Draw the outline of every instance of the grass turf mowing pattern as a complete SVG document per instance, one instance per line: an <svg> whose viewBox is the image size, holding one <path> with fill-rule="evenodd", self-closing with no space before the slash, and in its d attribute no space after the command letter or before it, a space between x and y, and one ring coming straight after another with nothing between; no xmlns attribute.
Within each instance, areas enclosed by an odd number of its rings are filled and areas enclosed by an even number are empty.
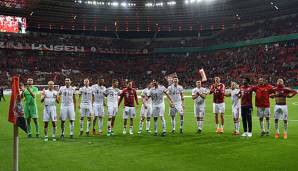
<svg viewBox="0 0 298 171"><path fill-rule="evenodd" d="M128 170L132 171L159 170L183 171L192 170L268 170L297 170L298 166L298 119L297 110L298 106L292 103L298 102L298 96L288 100L289 110L289 119L288 140L274 140L274 132L275 134L273 118L271 120L271 133L269 137L260 137L260 128L258 119L256 116L256 110L253 111L253 137L249 139L241 137L237 137L230 135L234 128L231 112L231 103L230 98L226 98L225 132L222 136L215 133L214 115L212 113L212 100L209 95L206 102L206 114L204 124L203 134L199 135L195 133L197 129L196 123L193 112L193 102L191 98L185 98L185 109L184 134L171 134L171 122L168 113L168 104L166 99L166 107L167 137L156 136L144 133L140 135L137 134L139 122L139 117L140 105L137 110L138 112L134 125L134 135L122 135L122 107L121 107L115 123L115 135L110 137L105 136L99 137L86 137L85 135L79 138L79 114L77 109L75 128L75 139L69 139L69 124L67 121L66 136L64 141L51 142L51 138L48 143L43 141L42 105L38 103L41 138L34 138L28 139L24 133L20 130L20 141L19 162L21 171L34 170L55 170L59 171L100 170ZM0 111L1 115L0 120L0 171L12 170L12 135L13 131L12 126L7 120L7 114L9 102L9 96L6 102L0 102ZM176 130L179 130L179 116L176 119ZM57 138L60 134L60 121L58 121ZM105 115L104 124L105 131L107 118ZM282 134L283 126L280 121L280 129ZM49 130L49 137L51 137L51 124ZM159 131L161 131L161 123L159 120ZM151 131L153 127L153 123L151 120ZM32 125L33 135L34 135L34 125ZM273 113L273 105L270 112ZM272 100L271 104L275 104ZM86 120L84 126L86 128Z"/></svg>

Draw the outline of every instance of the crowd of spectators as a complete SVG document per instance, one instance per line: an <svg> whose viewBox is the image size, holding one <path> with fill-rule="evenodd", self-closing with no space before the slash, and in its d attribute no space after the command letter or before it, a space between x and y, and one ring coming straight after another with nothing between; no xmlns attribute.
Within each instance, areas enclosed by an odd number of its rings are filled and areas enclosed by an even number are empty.
<svg viewBox="0 0 298 171"><path fill-rule="evenodd" d="M257 21L253 23L249 23L245 25L235 25L234 27L225 29L214 34L214 36L208 37L200 37L189 39L183 39L172 41L160 41L156 40L152 42L151 48L162 47L202 47L221 44L248 40L262 38L272 36L282 35L294 33L298 33L298 15L294 15L292 16L286 16L279 18L263 20L264 21Z"/></svg>
<svg viewBox="0 0 298 171"><path fill-rule="evenodd" d="M298 86L298 46L297 42L285 42L269 45L263 45L224 50L206 53L182 54L162 54L138 56L108 55L103 55L80 53L58 52L26 51L17 51L6 49L0 50L0 80L2 85L9 86L9 77L14 74L20 74L23 83L28 77L33 77L36 84L46 85L48 80L54 80L57 85L64 85L64 77L69 77L73 80L73 84L77 86L81 86L84 78L89 77L94 84L98 78L104 78L107 84L108 86L113 78L119 79L122 84L127 79L134 80L136 88L144 88L153 78L166 85L166 81L164 77L169 74L176 72L182 85L187 88L195 87L195 81L201 78L198 72L199 69L203 68L207 74L208 80L206 86L210 84L214 76L220 76L223 82L227 84L231 81L240 81L242 77L248 77L255 81L260 77L266 78L268 82L274 84L278 78L284 78L287 86Z"/></svg>
<svg viewBox="0 0 298 171"><path fill-rule="evenodd" d="M279 18L269 19L261 21L257 21L253 23L249 23L245 25L235 25L234 27L219 31L208 37L195 37L186 39L182 38L176 38L169 40L159 39L157 33L157 37L153 39L141 39L137 41L136 40L116 38L107 38L94 36L57 34L51 33L40 33L34 32L26 34L0 34L0 41L8 42L9 41L20 42L23 44L33 44L60 45L92 47L103 49L112 49L125 51L126 50L134 50L143 52L144 49L149 50L149 54L153 48L174 47L204 47L212 45L235 42L267 37L272 36L294 33L298 33L298 15L294 15L292 16L286 16Z"/></svg>
<svg viewBox="0 0 298 171"><path fill-rule="evenodd" d="M161 54L145 53L140 55L81 53L43 51L4 49L0 49L0 77L1 85L9 86L9 79L12 74L20 74L23 82L29 77L33 77L36 84L47 84L47 80L54 80L56 84L62 85L65 77L70 77L75 85L80 86L84 78L88 76L94 84L98 78L105 78L108 85L112 78L116 78L123 82L127 79L135 80L135 87L142 88L153 79L159 80L162 84L166 84L165 76L172 73L176 72L181 80L181 84L187 88L193 87L196 80L201 79L197 71L203 67L208 77L207 85L211 83L214 76L220 76L227 85L231 81L239 81L241 77L245 76L254 79L264 76L270 83L274 83L278 77L285 78L287 86L298 86L298 45L297 41L292 41L265 45L254 46L201 53L173 54ZM142 50L146 48L192 46L203 46L212 45L277 35L293 33L297 33L298 27L298 16L291 16L272 20L272 19L261 22L252 23L244 26L227 29L211 37L198 40L199 39L160 42L156 41L149 43L146 40L137 42L127 40L74 35L66 35L39 33L32 33L23 35L19 34L0 34L0 41L16 41L25 44L48 44L82 46L86 47L96 45L96 47L111 49L121 49L125 50L132 49Z"/></svg>

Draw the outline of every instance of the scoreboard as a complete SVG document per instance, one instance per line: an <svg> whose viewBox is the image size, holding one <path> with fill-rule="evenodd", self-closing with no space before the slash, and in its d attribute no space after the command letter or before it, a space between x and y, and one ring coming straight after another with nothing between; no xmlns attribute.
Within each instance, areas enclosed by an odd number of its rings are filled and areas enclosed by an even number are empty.
<svg viewBox="0 0 298 171"><path fill-rule="evenodd" d="M27 24L26 22L26 18L24 17L10 16L0 15L0 32L18 33L26 33Z"/></svg>

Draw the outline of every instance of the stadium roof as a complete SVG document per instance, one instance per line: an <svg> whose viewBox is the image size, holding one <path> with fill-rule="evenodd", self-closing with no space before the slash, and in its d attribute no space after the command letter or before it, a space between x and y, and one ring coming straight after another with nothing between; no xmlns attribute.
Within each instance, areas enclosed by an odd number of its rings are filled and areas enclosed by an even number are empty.
<svg viewBox="0 0 298 171"><path fill-rule="evenodd" d="M27 17L28 30L45 29L69 30L112 31L168 31L193 31L219 29L229 27L237 23L245 23L266 18L297 13L298 9L298 0L91 0L21 0L19 1L5 0L0 2L0 13L4 15L23 16Z"/></svg>

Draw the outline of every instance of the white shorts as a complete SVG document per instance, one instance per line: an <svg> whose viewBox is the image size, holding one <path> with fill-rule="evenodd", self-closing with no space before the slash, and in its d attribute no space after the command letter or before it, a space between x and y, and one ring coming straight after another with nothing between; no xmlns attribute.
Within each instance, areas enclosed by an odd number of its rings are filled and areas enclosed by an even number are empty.
<svg viewBox="0 0 298 171"><path fill-rule="evenodd" d="M184 111L182 105L183 104L174 104L174 105L173 109L171 106L169 109L169 113L171 116L175 116L177 112L178 113L181 115L184 115Z"/></svg>
<svg viewBox="0 0 298 171"><path fill-rule="evenodd" d="M225 103L213 103L213 113L224 113L225 111Z"/></svg>
<svg viewBox="0 0 298 171"><path fill-rule="evenodd" d="M287 105L275 105L274 111L275 115L275 117L274 115L275 119L282 120L288 120L288 109Z"/></svg>
<svg viewBox="0 0 298 171"><path fill-rule="evenodd" d="M238 119L240 118L241 114L241 109L240 108L242 107L238 106L236 107L232 107L232 110L233 118Z"/></svg>
<svg viewBox="0 0 298 171"><path fill-rule="evenodd" d="M74 106L61 106L61 110L60 108L61 114L60 118L63 122L64 121L67 119L72 120L70 121L74 121L75 119L75 115Z"/></svg>
<svg viewBox="0 0 298 171"><path fill-rule="evenodd" d="M85 117L86 116L87 117L91 117L92 111L92 105L88 105L90 106L82 106L80 107L80 111L81 117Z"/></svg>
<svg viewBox="0 0 298 171"><path fill-rule="evenodd" d="M269 118L270 116L270 108L265 108L257 107L257 115L259 118L263 118L264 117Z"/></svg>
<svg viewBox="0 0 298 171"><path fill-rule="evenodd" d="M50 120L54 122L58 121L57 120L56 106L46 106L44 107L43 116L43 121L45 122L49 122Z"/></svg>
<svg viewBox="0 0 298 171"><path fill-rule="evenodd" d="M151 106L147 106L147 109L145 109L144 105L142 105L140 115L142 117L151 117L152 115L152 110Z"/></svg>
<svg viewBox="0 0 298 171"><path fill-rule="evenodd" d="M118 107L112 106L108 106L107 111L108 109L108 117L110 118L116 116L116 115L118 111Z"/></svg>
<svg viewBox="0 0 298 171"><path fill-rule="evenodd" d="M135 107L131 107L125 106L123 113L123 119L134 118L136 115Z"/></svg>
<svg viewBox="0 0 298 171"><path fill-rule="evenodd" d="M99 104L95 104L94 102L93 106L94 116L96 116L103 117L104 115L104 105Z"/></svg>
<svg viewBox="0 0 298 171"><path fill-rule="evenodd" d="M165 106L163 105L159 105L161 106L153 106L152 109L152 113L153 117L163 117L164 115L165 110Z"/></svg>
<svg viewBox="0 0 298 171"><path fill-rule="evenodd" d="M199 118L204 118L205 114L205 105L194 105L194 114L196 118L201 117Z"/></svg>

